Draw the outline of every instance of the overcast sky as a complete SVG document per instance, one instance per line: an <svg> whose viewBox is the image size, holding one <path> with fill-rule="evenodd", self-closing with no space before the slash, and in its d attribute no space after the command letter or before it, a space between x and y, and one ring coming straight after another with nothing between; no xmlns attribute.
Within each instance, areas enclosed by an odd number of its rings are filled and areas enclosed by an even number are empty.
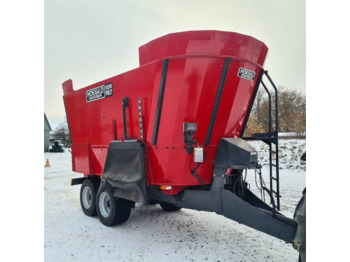
<svg viewBox="0 0 350 262"><path fill-rule="evenodd" d="M138 67L138 47L156 38L169 33L192 30L220 30L236 32L252 36L264 42L268 46L269 51L264 68L268 70L276 85L280 85L306 93L305 71L305 1L268 0L208 1L97 1L59 1L45 0L45 27L44 31L45 47L44 96L45 112L50 122L64 121L65 112L62 98L63 94L61 84L68 79L72 79L75 90Z"/></svg>

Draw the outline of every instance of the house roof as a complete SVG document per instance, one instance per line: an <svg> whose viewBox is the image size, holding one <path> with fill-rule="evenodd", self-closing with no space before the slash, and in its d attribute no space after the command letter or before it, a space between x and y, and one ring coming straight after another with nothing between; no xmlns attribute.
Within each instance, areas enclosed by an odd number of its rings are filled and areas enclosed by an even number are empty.
<svg viewBox="0 0 350 262"><path fill-rule="evenodd" d="M47 130L52 131L52 129L48 120L45 113L44 114L44 130Z"/></svg>

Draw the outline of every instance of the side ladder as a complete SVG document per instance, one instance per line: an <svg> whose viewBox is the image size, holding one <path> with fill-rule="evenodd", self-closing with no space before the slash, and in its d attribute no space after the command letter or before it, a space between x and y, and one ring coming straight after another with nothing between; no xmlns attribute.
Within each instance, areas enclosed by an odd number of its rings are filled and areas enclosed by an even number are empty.
<svg viewBox="0 0 350 262"><path fill-rule="evenodd" d="M279 175L279 154L278 150L279 146L278 139L278 94L277 89L274 83L270 77L267 71L263 71L263 74L265 74L273 88L275 92L275 101L274 99L275 105L275 121L274 131L272 131L272 97L270 92L264 83L261 78L260 82L264 88L268 95L269 105L269 133L257 133L252 135L252 137L243 137L244 139L249 140L260 140L264 142L269 145L269 169L270 177L269 181L271 194L276 198L276 207L279 212L280 208L280 200L281 194L280 196ZM255 101L251 101L251 108L254 102ZM259 88L259 82L257 88Z"/></svg>
<svg viewBox="0 0 350 262"><path fill-rule="evenodd" d="M280 200L281 194L280 196L279 177L279 163L278 130L278 94L277 89L274 83L270 77L267 71L265 71L265 73L275 92L275 126L274 139L269 143L270 161L270 190L275 196L277 200L277 209L280 210ZM269 96L269 133L271 133L272 126L271 121L272 118L271 113L271 105L272 103L271 98L271 94L269 94L268 90L265 85L263 81L261 81L262 84L267 92ZM272 163L272 157L274 151L275 153L275 163ZM275 176L273 176L272 167L275 167ZM275 147L275 151L272 150L273 144ZM274 190L274 181L276 190Z"/></svg>

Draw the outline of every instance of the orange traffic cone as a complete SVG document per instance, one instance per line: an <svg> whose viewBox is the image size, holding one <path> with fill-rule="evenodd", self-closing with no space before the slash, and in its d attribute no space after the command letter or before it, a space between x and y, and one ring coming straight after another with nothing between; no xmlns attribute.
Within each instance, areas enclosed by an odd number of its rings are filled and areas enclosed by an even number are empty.
<svg viewBox="0 0 350 262"><path fill-rule="evenodd" d="M44 167L50 167L50 164L48 158Z"/></svg>

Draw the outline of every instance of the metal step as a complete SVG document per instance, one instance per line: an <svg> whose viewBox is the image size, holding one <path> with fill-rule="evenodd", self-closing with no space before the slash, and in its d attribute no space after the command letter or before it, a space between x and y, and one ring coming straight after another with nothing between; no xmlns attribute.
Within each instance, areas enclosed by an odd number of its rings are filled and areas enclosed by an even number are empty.
<svg viewBox="0 0 350 262"><path fill-rule="evenodd" d="M276 191L272 190L272 191L275 195L277 197L278 196ZM279 196L280 198L280 195Z"/></svg>

